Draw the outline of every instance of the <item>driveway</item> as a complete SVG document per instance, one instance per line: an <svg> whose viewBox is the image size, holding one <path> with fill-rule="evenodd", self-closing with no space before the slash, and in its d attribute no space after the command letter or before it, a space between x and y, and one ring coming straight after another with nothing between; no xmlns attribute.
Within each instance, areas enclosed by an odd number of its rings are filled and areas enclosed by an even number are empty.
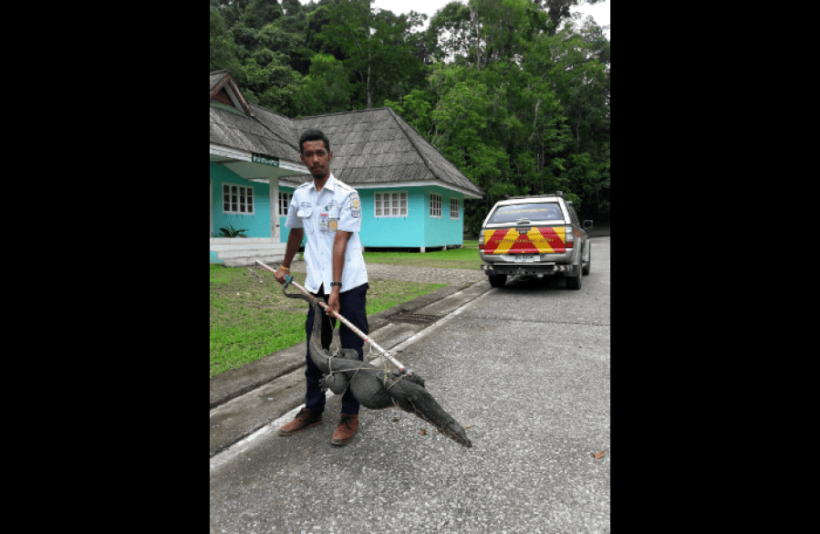
<svg viewBox="0 0 820 534"><path fill-rule="evenodd" d="M330 397L322 424L289 438L280 437L273 431L247 445L211 471L211 532L363 533L368 532L462 532L467 533L610 532L610 244L609 237L593 238L591 275L584 277L581 291L567 290L562 279L510 280L505 287L488 291L405 346L399 359L426 379L426 388L448 413L465 427L474 447L463 448L417 417L395 409L380 411L360 410L360 430L352 443L340 449L329 444L340 410L340 396Z"/></svg>

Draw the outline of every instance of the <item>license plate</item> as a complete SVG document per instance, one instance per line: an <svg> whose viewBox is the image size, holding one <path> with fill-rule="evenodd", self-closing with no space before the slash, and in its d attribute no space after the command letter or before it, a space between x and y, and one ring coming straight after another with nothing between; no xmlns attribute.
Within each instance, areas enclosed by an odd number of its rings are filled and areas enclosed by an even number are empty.
<svg viewBox="0 0 820 534"><path fill-rule="evenodd" d="M519 263L527 263L536 261L537 255L535 254L519 254L515 256L514 262Z"/></svg>

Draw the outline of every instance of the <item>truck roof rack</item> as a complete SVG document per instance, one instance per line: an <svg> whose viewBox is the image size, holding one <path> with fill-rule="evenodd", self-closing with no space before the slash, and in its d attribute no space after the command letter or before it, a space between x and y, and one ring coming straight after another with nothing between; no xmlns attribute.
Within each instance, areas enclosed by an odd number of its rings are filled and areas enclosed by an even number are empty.
<svg viewBox="0 0 820 534"><path fill-rule="evenodd" d="M556 197L565 198L563 191L557 191L553 194L528 195L520 196L512 196L504 195L506 201L507 200L517 199L536 198Z"/></svg>

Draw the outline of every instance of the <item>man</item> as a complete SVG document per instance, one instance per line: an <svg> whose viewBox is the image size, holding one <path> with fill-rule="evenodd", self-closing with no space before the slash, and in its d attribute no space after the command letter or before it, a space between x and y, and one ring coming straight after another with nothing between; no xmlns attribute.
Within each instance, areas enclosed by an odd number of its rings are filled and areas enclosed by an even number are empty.
<svg viewBox="0 0 820 534"><path fill-rule="evenodd" d="M336 179L329 169L333 156L327 137L319 130L312 129L304 132L299 141L302 164L306 165L313 179L296 189L292 197L285 225L290 228L284 260L273 276L283 285L293 258L297 253L306 232L305 260L307 264L306 290L327 302L328 309L341 315L367 335L369 331L365 308L368 279L358 233L361 226L361 206L357 191ZM280 435L289 436L321 423L326 398L319 385L322 373L312 362L308 349L306 355L306 378L307 386L305 406L293 421L280 428ZM338 446L346 445L352 440L358 428L359 404L348 388L342 398L341 420L333 435L331 443ZM305 327L309 343L314 321L322 321L322 348L329 349L336 320L324 313L315 318L312 306L309 311ZM359 360L363 360L363 340L342 323L339 331L341 347L357 350Z"/></svg>

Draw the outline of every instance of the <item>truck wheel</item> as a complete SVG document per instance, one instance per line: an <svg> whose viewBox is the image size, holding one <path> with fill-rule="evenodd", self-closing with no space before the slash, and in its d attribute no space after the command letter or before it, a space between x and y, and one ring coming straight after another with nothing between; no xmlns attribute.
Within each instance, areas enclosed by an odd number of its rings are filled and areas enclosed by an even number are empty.
<svg viewBox="0 0 820 534"><path fill-rule="evenodd" d="M501 274L497 275L488 275L490 285L493 287L500 287L504 286L507 278L507 274Z"/></svg>
<svg viewBox="0 0 820 534"><path fill-rule="evenodd" d="M575 290L580 290L582 283L582 263L580 260L576 270L576 274L565 278L566 280L567 288Z"/></svg>

